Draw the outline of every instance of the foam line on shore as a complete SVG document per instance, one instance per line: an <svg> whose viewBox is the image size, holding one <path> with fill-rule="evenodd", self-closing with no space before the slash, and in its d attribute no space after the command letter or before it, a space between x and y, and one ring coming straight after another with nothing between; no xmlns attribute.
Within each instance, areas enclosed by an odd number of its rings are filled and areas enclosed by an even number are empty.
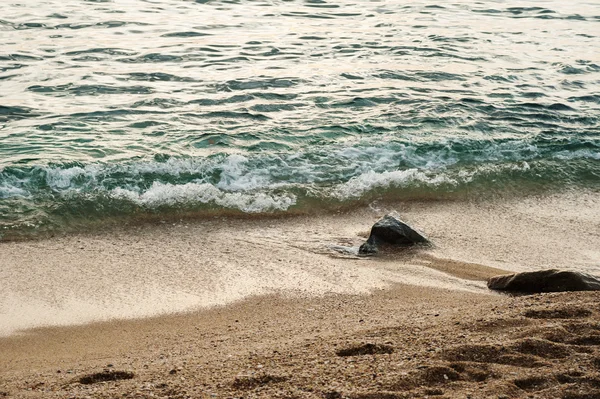
<svg viewBox="0 0 600 399"><path fill-rule="evenodd" d="M1 243L0 248L0 275L4 294L0 302L0 334L6 335L17 331L40 326L78 324L118 318L146 317L232 303L256 295L279 294L310 297L331 294L364 294L398 283L431 288L488 294L484 280L495 273L546 268L569 268L595 274L600 267L599 238L596 227L600 219L600 201L596 192L555 195L551 197L480 203L452 202L419 202L378 204L344 213L282 218L240 219L225 218L124 228L104 232L67 236L37 241ZM359 245L373 222L389 210L397 210L404 219L428 235L436 245L413 256L396 258L386 255L368 258L337 257L329 248L336 245Z"/></svg>

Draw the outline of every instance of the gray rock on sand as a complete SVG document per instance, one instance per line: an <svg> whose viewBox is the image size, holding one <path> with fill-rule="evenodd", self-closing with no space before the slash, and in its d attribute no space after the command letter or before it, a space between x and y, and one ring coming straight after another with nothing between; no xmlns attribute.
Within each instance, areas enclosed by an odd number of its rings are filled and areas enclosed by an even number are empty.
<svg viewBox="0 0 600 399"><path fill-rule="evenodd" d="M428 244L429 241L426 237L409 226L394 215L388 214L373 225L368 240L359 247L359 254L372 254L378 252L378 246L381 244L390 244L403 247L411 246L417 244Z"/></svg>
<svg viewBox="0 0 600 399"><path fill-rule="evenodd" d="M538 271L518 273L505 275L496 276L489 279L487 283L488 288L495 290L527 294L551 292L578 291L591 291L600 290L600 279L588 274L579 272L552 269Z"/></svg>

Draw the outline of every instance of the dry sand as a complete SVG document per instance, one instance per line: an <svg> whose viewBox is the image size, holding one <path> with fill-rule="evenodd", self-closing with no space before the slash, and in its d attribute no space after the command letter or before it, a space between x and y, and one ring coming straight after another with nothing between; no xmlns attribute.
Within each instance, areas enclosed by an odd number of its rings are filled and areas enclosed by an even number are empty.
<svg viewBox="0 0 600 399"><path fill-rule="evenodd" d="M596 346L600 344L599 294L571 293L514 298L488 292L484 279L507 270L529 270L552 267L568 268L600 274L600 199L596 193L566 194L549 197L480 203L446 202L382 204L336 214L266 219L220 219L129 227L109 232L0 244L2 295L0 303L0 389L0 397L184 397L390 398L415 397L600 398L599 361ZM363 258L352 255L379 216L396 209L404 219L428 234L435 243L435 248Z"/></svg>

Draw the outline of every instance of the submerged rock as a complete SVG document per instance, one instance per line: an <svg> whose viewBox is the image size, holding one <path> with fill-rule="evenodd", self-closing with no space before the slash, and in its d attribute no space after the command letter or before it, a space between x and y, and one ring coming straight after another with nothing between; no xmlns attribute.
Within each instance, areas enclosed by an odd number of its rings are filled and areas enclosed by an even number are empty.
<svg viewBox="0 0 600 399"><path fill-rule="evenodd" d="M373 225L368 240L359 247L359 254L370 254L378 252L378 246L381 244L390 244L400 246L411 246L417 244L426 244L430 241L421 234L393 215L386 215Z"/></svg>
<svg viewBox="0 0 600 399"><path fill-rule="evenodd" d="M588 274L572 271L568 271L553 269L519 273L496 276L489 279L487 284L489 289L528 294L550 292L579 291L591 291L600 290L600 279Z"/></svg>

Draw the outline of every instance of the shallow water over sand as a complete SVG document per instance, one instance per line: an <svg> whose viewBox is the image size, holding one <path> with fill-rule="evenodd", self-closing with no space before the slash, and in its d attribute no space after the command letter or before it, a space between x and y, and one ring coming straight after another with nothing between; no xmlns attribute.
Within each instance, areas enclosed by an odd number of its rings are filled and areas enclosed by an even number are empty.
<svg viewBox="0 0 600 399"><path fill-rule="evenodd" d="M116 318L145 317L231 303L251 296L275 293L294 296L316 296L336 294L364 294L399 283L429 288L453 290L490 295L483 280L504 270L516 271L549 268L566 268L600 274L600 254L597 250L600 202L595 194L579 194L491 203L440 202L380 204L378 209L366 208L347 213L306 217L245 220L220 218L194 223L184 222L118 230L97 235L80 235L37 241L5 243L0 246L0 258L4 262L0 272L4 295L0 301L0 333L7 334L37 326L77 324ZM331 250L332 246L356 246L363 242L372 224L379 216L394 209L399 211L404 219L427 234L435 245L434 249L364 258L347 256Z"/></svg>
<svg viewBox="0 0 600 399"><path fill-rule="evenodd" d="M383 197L410 198L486 195L490 192L517 195L523 191L553 191L568 187L598 187L600 179L599 79L600 75L599 43L600 6L592 1L456 2L449 4L397 1L342 2L338 1L89 1L69 0L5 4L0 23L0 193L0 234L8 237L16 230L59 230L107 218L190 213L270 213L328 207Z"/></svg>

